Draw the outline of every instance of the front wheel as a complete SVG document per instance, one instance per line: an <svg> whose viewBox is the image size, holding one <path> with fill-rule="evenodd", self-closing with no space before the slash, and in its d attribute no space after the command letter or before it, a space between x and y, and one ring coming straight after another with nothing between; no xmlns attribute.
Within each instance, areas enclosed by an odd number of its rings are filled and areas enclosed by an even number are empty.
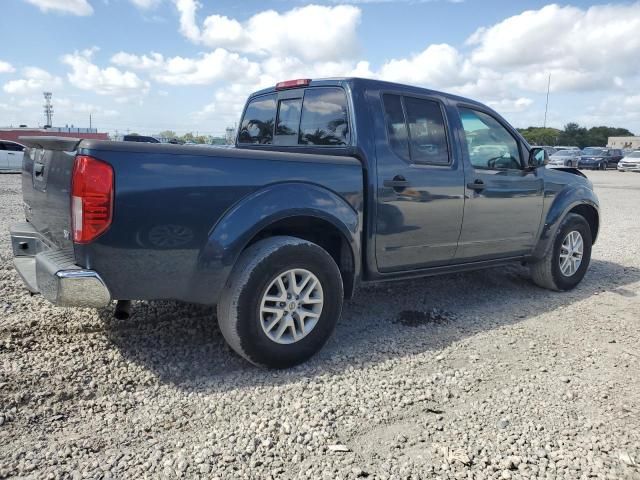
<svg viewBox="0 0 640 480"><path fill-rule="evenodd" d="M334 260L324 249L313 243L295 237L277 236L259 241L245 250L236 264L223 291L218 306L218 321L223 336L232 349L254 364L271 368L286 368L304 362L321 349L332 333L341 313L344 294L341 274Z"/></svg>
<svg viewBox="0 0 640 480"><path fill-rule="evenodd" d="M538 261L530 264L531 277L537 285L551 290L564 291L573 289L583 278L589 266L592 246L592 239L590 227L585 218L577 214L568 214L559 227L552 245L545 257Z"/></svg>

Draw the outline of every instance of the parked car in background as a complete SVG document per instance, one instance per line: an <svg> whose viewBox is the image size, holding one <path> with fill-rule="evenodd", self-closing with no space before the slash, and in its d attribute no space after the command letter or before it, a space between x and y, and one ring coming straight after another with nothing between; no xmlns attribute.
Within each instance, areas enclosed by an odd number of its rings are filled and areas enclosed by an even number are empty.
<svg viewBox="0 0 640 480"><path fill-rule="evenodd" d="M542 146L538 148L540 148L544 149L548 157L550 157L557 152L557 149L555 147L549 146Z"/></svg>
<svg viewBox="0 0 640 480"><path fill-rule="evenodd" d="M620 149L607 149L607 156L608 166L611 167L616 168L618 163L625 156L622 150Z"/></svg>
<svg viewBox="0 0 640 480"><path fill-rule="evenodd" d="M151 136L137 135L126 135L123 137L123 141L135 142L146 143L162 143L156 138Z"/></svg>
<svg viewBox="0 0 640 480"><path fill-rule="evenodd" d="M616 167L618 163L623 157L621 149L612 149L600 147L587 147L582 151L582 155L578 163L578 168L593 169L605 170L610 166Z"/></svg>
<svg viewBox="0 0 640 480"><path fill-rule="evenodd" d="M284 82L250 95L241 119L236 148L205 148L187 145L150 144L28 136L22 180L26 222L12 226L11 235L15 264L28 288L60 306L104 307L117 298L116 312L122 312L131 300L178 300L216 306L221 333L234 350L254 364L285 368L307 360L326 343L340 317L343 301L353 295L357 285L526 262L536 285L561 291L573 289L585 275L599 227L599 207L592 183L577 169L551 170L544 168L546 154L542 148L530 147L520 133L490 108L472 100L420 88L373 80L347 78L319 80L298 79Z"/></svg>
<svg viewBox="0 0 640 480"><path fill-rule="evenodd" d="M561 150L555 153L549 157L549 161L546 168L567 167L576 167L581 154L581 150L566 149L568 150Z"/></svg>
<svg viewBox="0 0 640 480"><path fill-rule="evenodd" d="M580 148L577 146L555 146L556 152L558 151L567 150L575 150L580 151Z"/></svg>
<svg viewBox="0 0 640 480"><path fill-rule="evenodd" d="M16 142L4 140L0 140L0 172L7 173L19 173L22 169L22 163L25 147L25 146Z"/></svg>
<svg viewBox="0 0 640 480"><path fill-rule="evenodd" d="M636 150L629 153L622 159L618 162L617 167L618 171L629 171L640 172L640 150Z"/></svg>

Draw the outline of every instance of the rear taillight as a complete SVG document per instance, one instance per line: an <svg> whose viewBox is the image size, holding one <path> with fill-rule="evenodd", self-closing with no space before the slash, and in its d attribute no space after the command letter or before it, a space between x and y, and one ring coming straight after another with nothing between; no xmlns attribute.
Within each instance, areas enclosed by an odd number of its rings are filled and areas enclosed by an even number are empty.
<svg viewBox="0 0 640 480"><path fill-rule="evenodd" d="M71 214L73 235L73 241L77 243L87 243L93 240L108 229L112 221L113 205L113 170L111 166L90 156L77 155L75 161L72 178Z"/></svg>

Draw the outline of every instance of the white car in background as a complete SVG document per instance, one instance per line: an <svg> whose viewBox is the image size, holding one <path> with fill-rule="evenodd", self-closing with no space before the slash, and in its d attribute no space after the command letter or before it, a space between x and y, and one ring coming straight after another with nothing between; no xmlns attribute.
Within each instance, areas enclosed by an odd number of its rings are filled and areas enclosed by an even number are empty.
<svg viewBox="0 0 640 480"><path fill-rule="evenodd" d="M618 162L617 167L618 171L631 171L640 172L640 150L629 153Z"/></svg>
<svg viewBox="0 0 640 480"><path fill-rule="evenodd" d="M22 163L25 146L13 141L0 140L0 172L7 173L11 172L20 173L22 169Z"/></svg>

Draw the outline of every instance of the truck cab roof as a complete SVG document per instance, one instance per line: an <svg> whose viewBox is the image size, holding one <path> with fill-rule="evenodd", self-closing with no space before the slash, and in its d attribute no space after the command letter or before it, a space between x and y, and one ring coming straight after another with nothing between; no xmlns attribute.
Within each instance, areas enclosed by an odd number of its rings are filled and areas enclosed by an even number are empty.
<svg viewBox="0 0 640 480"><path fill-rule="evenodd" d="M486 106L474 100L445 92L419 87L387 81L358 77L330 77L332 78L311 79L308 84L290 88L300 88L326 86L348 86L352 89L373 89L395 91L399 91L421 95L429 95L447 98L472 105L482 106L486 109ZM275 85L273 87L269 87L252 93L249 98L280 91Z"/></svg>

